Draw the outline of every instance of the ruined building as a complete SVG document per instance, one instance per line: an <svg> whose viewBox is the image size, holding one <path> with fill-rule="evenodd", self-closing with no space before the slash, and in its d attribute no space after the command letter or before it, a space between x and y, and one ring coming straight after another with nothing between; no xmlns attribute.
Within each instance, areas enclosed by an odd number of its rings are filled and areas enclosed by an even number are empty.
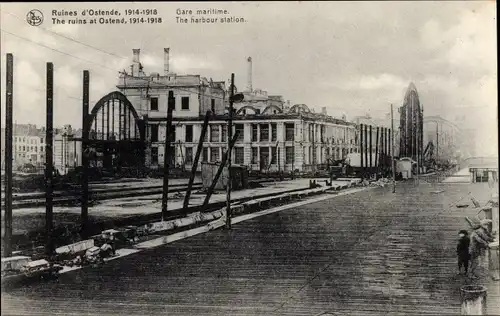
<svg viewBox="0 0 500 316"><path fill-rule="evenodd" d="M233 127L240 135L233 152L233 163L245 165L253 170L270 171L281 170L285 171L298 170L307 171L320 164L325 164L328 158L339 159L358 149L355 124L328 116L325 107L321 113L313 113L306 104L289 105L282 96L270 95L266 92L252 87L252 59L248 58L247 86L244 91L240 91L244 96L244 101L234 104ZM210 110L212 114L200 161L219 162L227 146L227 102L230 88L222 81L212 81L198 75L183 75L170 72L169 49L164 48L164 74L154 73L146 74L140 62L140 49L133 49L134 58L130 73L124 73L120 76L117 88L129 99L138 115L145 122L146 138L145 163L147 168L157 168L163 165L166 128L168 93L173 90L175 98L175 109L173 113L174 134L175 141L172 145L174 152L172 164L190 170L196 150L202 127L204 114Z"/></svg>

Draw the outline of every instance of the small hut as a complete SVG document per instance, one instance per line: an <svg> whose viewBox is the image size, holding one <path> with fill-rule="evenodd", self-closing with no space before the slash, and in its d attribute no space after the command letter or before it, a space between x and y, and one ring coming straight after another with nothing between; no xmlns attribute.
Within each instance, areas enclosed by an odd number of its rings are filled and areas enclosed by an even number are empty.
<svg viewBox="0 0 500 316"><path fill-rule="evenodd" d="M232 189L236 190L241 189L249 188L248 181L249 172L247 167L242 165L234 165L234 163L231 167ZM220 166L220 163L210 162L202 162L201 167L201 176L202 180L203 188L209 188L213 181ZM228 180L228 170L227 166L223 168L222 173L219 178L215 187L215 190L222 190L226 189L227 184Z"/></svg>

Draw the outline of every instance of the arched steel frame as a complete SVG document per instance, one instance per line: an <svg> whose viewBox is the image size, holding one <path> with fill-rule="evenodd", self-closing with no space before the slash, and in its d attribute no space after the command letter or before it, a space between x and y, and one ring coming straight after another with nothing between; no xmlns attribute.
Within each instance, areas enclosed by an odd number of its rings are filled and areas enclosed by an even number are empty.
<svg viewBox="0 0 500 316"><path fill-rule="evenodd" d="M278 113L283 113L283 110L277 106L275 105L271 105L267 106L263 111L262 114L265 114L272 109L274 109L278 111Z"/></svg>
<svg viewBox="0 0 500 316"><path fill-rule="evenodd" d="M101 98L92 109L87 121L89 125L87 130L91 133L96 133L95 139L104 140L145 140L145 131L141 125L141 120L132 104L124 94L118 91L114 91ZM116 115L118 115L118 122L115 124ZM99 134L99 126L101 131ZM133 129L131 127L133 123Z"/></svg>
<svg viewBox="0 0 500 316"><path fill-rule="evenodd" d="M295 104L289 109L289 113L295 113L299 111L299 109L303 110L305 112L309 113L311 112L307 105L303 104Z"/></svg>

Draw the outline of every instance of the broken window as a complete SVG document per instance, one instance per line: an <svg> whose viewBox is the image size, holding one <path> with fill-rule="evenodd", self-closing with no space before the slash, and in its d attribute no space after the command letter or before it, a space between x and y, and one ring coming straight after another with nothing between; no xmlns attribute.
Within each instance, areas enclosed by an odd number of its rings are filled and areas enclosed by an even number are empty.
<svg viewBox="0 0 500 316"><path fill-rule="evenodd" d="M269 141L269 125L267 124L261 124L260 127L260 141Z"/></svg>
<svg viewBox="0 0 500 316"><path fill-rule="evenodd" d="M210 125L210 142L220 142L219 125Z"/></svg>
<svg viewBox="0 0 500 316"><path fill-rule="evenodd" d="M256 164L258 160L258 148L256 147L252 147L252 159L251 163L254 164Z"/></svg>
<svg viewBox="0 0 500 316"><path fill-rule="evenodd" d="M235 164L244 164L244 148L242 147L234 147L234 158Z"/></svg>
<svg viewBox="0 0 500 316"><path fill-rule="evenodd" d="M154 124L156 125L150 125L150 136L151 142L158 142L158 125Z"/></svg>
<svg viewBox="0 0 500 316"><path fill-rule="evenodd" d="M151 150L151 164L158 164L158 148L156 147L152 147Z"/></svg>
<svg viewBox="0 0 500 316"><path fill-rule="evenodd" d="M292 164L294 161L295 156L294 153L294 146L289 146L285 148L286 164Z"/></svg>
<svg viewBox="0 0 500 316"><path fill-rule="evenodd" d="M271 141L276 141L277 139L277 127L276 123L272 123L271 126Z"/></svg>
<svg viewBox="0 0 500 316"><path fill-rule="evenodd" d="M186 125L186 133L185 138L186 140L184 141L189 142L193 142L193 125Z"/></svg>
<svg viewBox="0 0 500 316"><path fill-rule="evenodd" d="M227 142L227 127L226 125L222 125L222 132L221 134L222 138L222 142Z"/></svg>
<svg viewBox="0 0 500 316"><path fill-rule="evenodd" d="M252 141L258 141L258 125L256 124L252 124Z"/></svg>
<svg viewBox="0 0 500 316"><path fill-rule="evenodd" d="M211 148L210 149L211 154L210 161L213 162L219 162L220 160L220 158L219 147L213 147Z"/></svg>
<svg viewBox="0 0 500 316"><path fill-rule="evenodd" d="M202 150L202 160L203 162L207 162L208 160L208 148L206 147L205 146Z"/></svg>
<svg viewBox="0 0 500 316"><path fill-rule="evenodd" d="M188 164L192 164L193 160L193 148L191 147L186 147L185 156L185 163Z"/></svg>
<svg viewBox="0 0 500 316"><path fill-rule="evenodd" d="M150 102L150 110L153 111L158 111L158 97L151 97Z"/></svg>
<svg viewBox="0 0 500 316"><path fill-rule="evenodd" d="M285 141L294 141L294 123L286 123L285 126Z"/></svg>
<svg viewBox="0 0 500 316"><path fill-rule="evenodd" d="M240 133L238 135L237 141L243 141L244 139L244 125L242 124L235 124L235 132L236 132Z"/></svg>
<svg viewBox="0 0 500 316"><path fill-rule="evenodd" d="M271 147L271 164L277 164L277 148L275 147Z"/></svg>
<svg viewBox="0 0 500 316"><path fill-rule="evenodd" d="M181 109L184 110L189 110L189 97L182 97L181 100Z"/></svg>

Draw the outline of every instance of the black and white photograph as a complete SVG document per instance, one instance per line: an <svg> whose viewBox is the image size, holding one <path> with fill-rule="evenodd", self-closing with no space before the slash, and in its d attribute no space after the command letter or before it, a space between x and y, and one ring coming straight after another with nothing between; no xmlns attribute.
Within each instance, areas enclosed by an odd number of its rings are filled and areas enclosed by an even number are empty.
<svg viewBox="0 0 500 316"><path fill-rule="evenodd" d="M1 315L92 316L130 315L209 316L249 316L500 315L499 202L497 43L497 6L495 1L264 1L24 2L0 2L1 252Z"/></svg>

